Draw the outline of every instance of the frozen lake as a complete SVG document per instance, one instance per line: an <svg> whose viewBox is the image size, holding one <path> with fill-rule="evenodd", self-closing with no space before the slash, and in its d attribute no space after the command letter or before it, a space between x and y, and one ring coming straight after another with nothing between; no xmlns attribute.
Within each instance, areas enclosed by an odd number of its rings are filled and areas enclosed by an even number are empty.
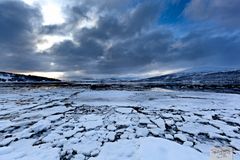
<svg viewBox="0 0 240 160"><path fill-rule="evenodd" d="M51 160L93 160L97 159L112 160L122 159L159 160L174 160L173 153L180 160L190 160L195 159L199 160L208 159L210 149L215 146L228 146L233 148L234 152L235 160L240 160L240 95L236 94L213 93L207 92L174 91L162 89L154 89L147 91L127 91L107 90L95 91L87 89L62 87L47 87L45 88L1 88L0 99L0 160L27 160L31 159L38 160L46 159Z"/></svg>

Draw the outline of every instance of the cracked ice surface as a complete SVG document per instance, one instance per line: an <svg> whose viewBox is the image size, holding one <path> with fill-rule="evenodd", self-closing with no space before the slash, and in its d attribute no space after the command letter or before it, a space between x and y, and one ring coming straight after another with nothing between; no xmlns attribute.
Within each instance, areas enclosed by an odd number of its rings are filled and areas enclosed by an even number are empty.
<svg viewBox="0 0 240 160"><path fill-rule="evenodd" d="M166 160L181 159L185 160L196 159L203 160L208 158L210 148L214 146L231 146L234 150L235 160L240 160L240 95L202 92L158 91L116 91L112 90L102 91L95 91L76 88L23 88L19 89L9 88L1 88L0 99L0 160L27 160L31 159L38 160L46 159L51 160L102 160L132 159L149 160L161 159Z"/></svg>

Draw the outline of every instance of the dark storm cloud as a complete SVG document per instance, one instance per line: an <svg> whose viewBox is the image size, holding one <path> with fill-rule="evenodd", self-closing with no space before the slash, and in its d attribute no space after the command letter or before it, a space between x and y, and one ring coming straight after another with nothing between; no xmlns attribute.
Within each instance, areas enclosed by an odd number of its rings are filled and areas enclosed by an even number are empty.
<svg viewBox="0 0 240 160"><path fill-rule="evenodd" d="M0 68L6 70L28 70L31 68L35 70L42 69L41 65L42 61L42 57L35 55L35 44L37 41L37 29L41 22L41 15L38 9L30 7L22 2L18 1L1 1L0 4L0 49L1 47L0 56Z"/></svg>
<svg viewBox="0 0 240 160"><path fill-rule="evenodd" d="M65 24L63 25L59 25L55 24L57 25L53 24L55 25L46 25L41 27L40 33L44 35L62 35L66 34L66 30L65 29L66 25Z"/></svg>
<svg viewBox="0 0 240 160"><path fill-rule="evenodd" d="M75 44L71 41L65 41L59 44L54 46L50 51L52 55L56 61L56 70L63 71L70 71L82 69L87 70L91 70L91 69L96 63L96 62L103 53L103 48L100 44L93 40L89 39L84 41L79 45Z"/></svg>
<svg viewBox="0 0 240 160"><path fill-rule="evenodd" d="M119 43L108 50L108 54L99 65L100 71L104 71L106 73L126 73L131 71L133 72L138 70L142 71L146 68L157 69L155 68L151 68L151 64L158 64L153 66L155 67L157 66L160 68L167 66L174 69L174 66L182 67L205 66L239 66L240 52L240 38L238 35L228 36L230 37L222 36L210 36L201 32L191 33L184 37L183 38L175 39L173 37L170 33L163 33L163 31L156 31L149 34L136 38L126 41L123 43Z"/></svg>
<svg viewBox="0 0 240 160"><path fill-rule="evenodd" d="M199 32L191 33L190 34L183 38L179 40L180 46L171 50L171 53L176 53L174 57L177 59L180 59L191 62L191 61L196 65L209 65L207 66L216 65L230 66L232 65L234 66L239 65L240 53L239 55L240 50L240 46L238 44L240 43L240 39L239 35L232 35L228 36L218 35L219 36L214 35L210 35L208 31L203 31Z"/></svg>
<svg viewBox="0 0 240 160"><path fill-rule="evenodd" d="M185 15L190 18L194 20L208 21L226 26L227 27L239 28L240 26L239 15L240 17L240 11L239 7L240 5L240 1L238 0L193 0L189 3L188 7L185 10Z"/></svg>
<svg viewBox="0 0 240 160"><path fill-rule="evenodd" d="M141 70L147 66L153 63L159 62L161 63L165 63L163 62L171 57L168 55L168 51L173 40L173 38L171 34L167 32L157 30L149 33L144 34L132 39L127 40L123 42L117 43L107 50L107 53L105 57L100 61L99 68L100 66L99 71L101 71L107 73L115 73L113 72L121 73L125 73L131 71L137 70Z"/></svg>
<svg viewBox="0 0 240 160"><path fill-rule="evenodd" d="M154 21L159 15L160 6L154 3L151 3L147 2L137 6L137 7L132 10L132 12L121 16L122 17L118 17L114 15L106 15L102 17L98 20L97 27L88 29L84 29L77 34L75 35L80 37L80 40L81 39L85 39L83 38L88 37L104 40L107 40L117 38L128 38L135 35L135 34L139 33L151 25L153 25Z"/></svg>
<svg viewBox="0 0 240 160"><path fill-rule="evenodd" d="M112 75L147 72L153 70L184 68L189 67L212 66L236 66L240 67L239 61L240 57L240 46L239 23L238 18L240 13L238 9L240 5L238 0L231 0L227 1L221 0L173 0L169 1L155 0L124 0L124 2L119 0L110 1L106 0L99 1L95 0L88 0L78 1L72 0L70 4L65 6L63 10L66 15L66 19L65 23L61 24L42 26L42 18L39 9L31 7L19 1L5 1L0 3L0 42L1 52L0 67L4 69L13 69L34 71L38 70L45 71L60 71L79 74L82 71L87 74L93 74ZM68 40L55 44L53 47L41 54L36 53L36 43L42 35L72 35L72 40ZM89 27L78 27L84 21L91 21L96 18L96 25ZM50 62L54 62L55 65L48 69ZM162 17L169 18L162 21ZM176 7L180 7L177 12Z"/></svg>
<svg viewBox="0 0 240 160"><path fill-rule="evenodd" d="M23 3L18 1L5 1L0 3L0 35L1 33L0 40L1 46L3 46L4 50L9 51L7 50L21 51L21 49L25 50L29 49L30 51L31 47L31 46L25 44L31 44L33 39L35 38L33 33L33 26L40 18L40 13L35 10L29 7Z"/></svg>
<svg viewBox="0 0 240 160"><path fill-rule="evenodd" d="M142 31L146 30L150 25L154 24L154 21L158 18L161 7L160 3L156 1L152 1L139 4L127 13L113 16L109 14L100 17L97 23L97 26L92 28L84 28L80 30L75 30L74 35L74 39L79 45L75 44L74 42L68 41L59 44L54 46L50 51L50 52L54 53L57 64L58 63L66 69L72 69L77 67L86 70L91 70L99 72L106 72L95 68L95 67L99 68L102 63L105 63L105 61L101 59L106 59L111 53L107 46L112 43L119 41L124 41L131 38L135 36L139 37L142 33ZM119 54L122 50L115 54L122 55ZM117 62L120 57L116 57ZM89 66L90 64L95 66ZM75 7L75 12L77 12L76 9Z"/></svg>
<svg viewBox="0 0 240 160"><path fill-rule="evenodd" d="M176 36L174 32L169 30L166 26L159 27L158 21L164 4L159 1L141 1L141 3L133 4L123 12L121 6L119 7L114 3L106 5L108 1L103 1L98 5L92 1L87 1L79 6L75 6L69 9L70 17L69 22L72 28L77 25L77 20L88 19L87 14L91 8L92 4L100 16L95 27L78 29L76 28L72 30L75 42L70 41L66 41L54 46L50 51L56 60L57 68L63 71L79 70L83 70L87 73L114 74L121 74L139 72L163 68L167 66L171 68L178 67L189 67L207 65L212 66L216 65L221 66L239 65L238 62L240 49L239 44L239 34L232 34L228 30L225 34L219 28L207 29L194 29L185 35L180 37ZM191 1L184 12L188 12L189 8L196 2ZM222 1L219 1L221 10L227 12L222 6ZM172 1L172 3L181 3L179 1ZM197 12L202 12L200 7ZM105 10L102 8L109 8L109 10ZM206 18L216 18L214 14L213 17ZM210 7L216 5L211 4ZM203 23L200 19L199 22Z"/></svg>
<svg viewBox="0 0 240 160"><path fill-rule="evenodd" d="M141 3L133 4L126 0L127 3L124 5L120 0L112 1L103 1L99 2L95 0L88 1L83 1L81 4L75 3L79 6L69 6L65 7L66 13L68 16L65 23L58 25L51 25L43 27L43 33L50 34L57 34L64 30L73 32L75 37L80 35L81 37L86 36L90 36L94 38L106 39L113 38L120 36L125 36L129 37L143 30L150 26L154 25L155 19L159 18L160 12L162 9L162 5L161 1L157 0L153 1L154 0L144 1ZM99 15L99 19L97 23L97 26L89 29L85 28L82 30L77 29L78 24L83 20L90 20L93 18L89 16L88 17L88 13L92 11L94 7L95 12ZM125 6L125 10L122 10L122 6ZM129 5L131 6L129 9Z"/></svg>

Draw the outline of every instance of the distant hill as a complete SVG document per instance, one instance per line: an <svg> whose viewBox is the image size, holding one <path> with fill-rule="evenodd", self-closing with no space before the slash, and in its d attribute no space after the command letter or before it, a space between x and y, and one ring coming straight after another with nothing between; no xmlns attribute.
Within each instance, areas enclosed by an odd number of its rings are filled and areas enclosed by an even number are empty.
<svg viewBox="0 0 240 160"><path fill-rule="evenodd" d="M234 70L230 71L211 71L192 72L186 71L188 72L182 72L176 73L160 76L153 77L145 79L139 80L142 82L154 82L166 84L178 84L197 85L240 85L240 70Z"/></svg>
<svg viewBox="0 0 240 160"><path fill-rule="evenodd" d="M51 78L41 77L39 76L25 75L18 74L5 72L0 72L0 81L1 83L6 82L60 82L60 80Z"/></svg>

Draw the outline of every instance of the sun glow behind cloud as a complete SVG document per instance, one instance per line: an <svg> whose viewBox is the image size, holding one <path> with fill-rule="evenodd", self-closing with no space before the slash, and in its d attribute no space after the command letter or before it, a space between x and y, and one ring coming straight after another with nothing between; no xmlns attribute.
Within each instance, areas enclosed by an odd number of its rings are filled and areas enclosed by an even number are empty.
<svg viewBox="0 0 240 160"><path fill-rule="evenodd" d="M70 1L56 0L22 0L27 4L32 6L36 6L40 7L42 14L43 18L43 22L42 25L56 25L61 24L65 22L65 16L62 10L62 8L70 3ZM38 52L42 52L50 48L55 44L61 42L65 40L72 40L71 34L67 35L45 35L40 37L38 42L36 46ZM78 22L78 26L77 27L78 29L87 28L91 28L95 26L96 26L98 18L95 13L93 9L91 13L90 11L87 16L90 18L88 19L84 19Z"/></svg>
<svg viewBox="0 0 240 160"><path fill-rule="evenodd" d="M43 24L41 25L52 25L61 24L65 22L64 15L63 11L62 13L63 1L61 0L22 0L27 4L33 6L39 6L41 10L43 18ZM65 40L69 40L72 39L66 36L52 35L45 35L40 37L38 42L36 45L38 53L39 52L41 52L52 47L55 44L61 42Z"/></svg>
<svg viewBox="0 0 240 160"><path fill-rule="evenodd" d="M32 75L45 77L58 79L62 79L64 76L64 72L23 72L19 74L28 75Z"/></svg>
<svg viewBox="0 0 240 160"><path fill-rule="evenodd" d="M62 11L62 4L60 0L27 0L22 0L29 5L33 5L32 6L36 5L40 6L43 18L43 25L50 25L57 24L61 24L65 22L64 15Z"/></svg>
<svg viewBox="0 0 240 160"><path fill-rule="evenodd" d="M45 35L47 36L42 36L39 40L37 44L37 49L40 53L41 52L50 48L55 44L61 42L65 40L71 40L71 37L62 36L54 35L49 36Z"/></svg>
<svg viewBox="0 0 240 160"><path fill-rule="evenodd" d="M61 6L56 3L51 3L50 2L46 3L46 4L42 6L42 12L44 20L43 25L47 25L58 24L64 23L64 18L63 14L61 10Z"/></svg>
<svg viewBox="0 0 240 160"><path fill-rule="evenodd" d="M180 72L186 70L186 68L180 68L178 69L164 70L163 71L159 70L154 70L141 74L143 77L150 77L162 75L164 75Z"/></svg>

